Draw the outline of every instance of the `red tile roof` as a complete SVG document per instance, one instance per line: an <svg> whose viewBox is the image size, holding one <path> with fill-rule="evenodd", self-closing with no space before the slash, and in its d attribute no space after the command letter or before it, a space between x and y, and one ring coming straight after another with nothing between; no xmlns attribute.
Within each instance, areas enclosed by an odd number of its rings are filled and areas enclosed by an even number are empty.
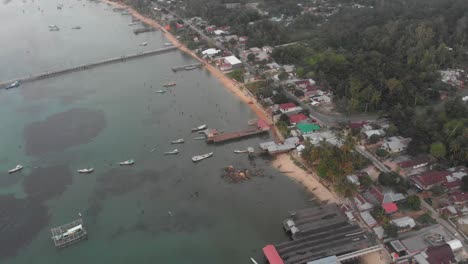
<svg viewBox="0 0 468 264"><path fill-rule="evenodd" d="M451 173L447 171L428 171L421 174L417 175L411 177L416 183L421 185L421 187L426 188L432 185L437 184L443 183L447 181L446 177Z"/></svg>
<svg viewBox="0 0 468 264"><path fill-rule="evenodd" d="M468 193L460 192L455 192L457 193L453 193L450 197L451 200L456 203L462 203L466 201L468 201Z"/></svg>
<svg viewBox="0 0 468 264"><path fill-rule="evenodd" d="M430 162L430 158L426 156L421 156L423 157L417 157L410 160L403 161L398 163L398 165L402 168L408 168Z"/></svg>
<svg viewBox="0 0 468 264"><path fill-rule="evenodd" d="M352 129L358 128L362 128L364 125L369 124L365 121L361 121L363 122L350 123L349 127Z"/></svg>
<svg viewBox="0 0 468 264"><path fill-rule="evenodd" d="M454 255L452 250L449 244L445 244L438 246L434 246L427 248L426 252L427 258L426 260L431 264L447 264L456 263Z"/></svg>
<svg viewBox="0 0 468 264"><path fill-rule="evenodd" d="M303 121L308 119L308 117L303 114L294 114L290 116L289 115L289 119L291 123L299 123Z"/></svg>
<svg viewBox="0 0 468 264"><path fill-rule="evenodd" d="M444 186L448 189L455 189L461 187L462 183L462 181L458 179L454 180L455 181L445 183Z"/></svg>
<svg viewBox="0 0 468 264"><path fill-rule="evenodd" d="M380 189L374 185L372 185L370 189L370 193L380 202L378 203L382 203L383 199L384 199L384 195Z"/></svg>
<svg viewBox="0 0 468 264"><path fill-rule="evenodd" d="M268 245L263 248L263 252L265 256L270 264L284 264L283 260L281 258L278 253L276 249L273 245Z"/></svg>
<svg viewBox="0 0 468 264"><path fill-rule="evenodd" d="M392 213L397 211L398 209L397 205L395 203L392 202L388 203L382 204L382 208L384 209L386 213Z"/></svg>
<svg viewBox="0 0 468 264"><path fill-rule="evenodd" d="M292 109L290 108L295 108L296 106L296 104L292 103L284 103L279 105L280 109L285 110Z"/></svg>

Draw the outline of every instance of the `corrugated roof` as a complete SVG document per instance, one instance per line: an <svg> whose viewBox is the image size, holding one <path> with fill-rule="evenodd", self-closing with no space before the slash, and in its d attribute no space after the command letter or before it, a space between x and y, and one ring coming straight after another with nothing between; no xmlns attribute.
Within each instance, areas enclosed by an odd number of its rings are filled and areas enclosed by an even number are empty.
<svg viewBox="0 0 468 264"><path fill-rule="evenodd" d="M395 203L391 202L389 203L382 204L382 206L386 213L392 213L397 211L398 209L397 205Z"/></svg>
<svg viewBox="0 0 468 264"><path fill-rule="evenodd" d="M279 107L280 109L285 110L293 108L297 107L296 106L296 104L292 103L282 103L284 104L280 104Z"/></svg>
<svg viewBox="0 0 468 264"><path fill-rule="evenodd" d="M310 133L321 129L321 127L320 126L316 124L304 123L299 123L301 124L297 124L297 128L303 133Z"/></svg>
<svg viewBox="0 0 468 264"><path fill-rule="evenodd" d="M408 226L412 228L416 226L416 224L413 218L406 216L404 217L403 217L391 220L391 222L399 227L403 228L408 227Z"/></svg>
<svg viewBox="0 0 468 264"><path fill-rule="evenodd" d="M269 264L284 264L283 260L282 260L277 251L274 245L268 245L263 248L263 252L265 256L268 260Z"/></svg>
<svg viewBox="0 0 468 264"><path fill-rule="evenodd" d="M233 56L229 56L224 58L226 62L227 60L227 62L232 65L236 65L242 63L237 57Z"/></svg>
<svg viewBox="0 0 468 264"><path fill-rule="evenodd" d="M289 117L290 122L293 123L298 123L308 119L308 117L301 113L302 114L294 114L290 116Z"/></svg>

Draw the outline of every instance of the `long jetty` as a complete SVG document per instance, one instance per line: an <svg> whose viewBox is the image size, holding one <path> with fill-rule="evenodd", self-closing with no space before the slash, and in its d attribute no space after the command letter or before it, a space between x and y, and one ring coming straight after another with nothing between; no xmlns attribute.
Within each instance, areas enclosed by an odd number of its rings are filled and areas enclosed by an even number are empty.
<svg viewBox="0 0 468 264"><path fill-rule="evenodd" d="M179 46L169 46L171 47L166 47L137 53L129 55L124 55L119 57L115 57L94 62L70 67L57 70L48 71L38 74L31 75L6 81L4 82L0 82L0 88L5 88L10 84L16 81L23 82L30 82L42 79L53 77L60 75L77 71L87 70L95 67L116 62L121 62L137 58L159 54L176 50Z"/></svg>
<svg viewBox="0 0 468 264"><path fill-rule="evenodd" d="M179 66L172 67L172 70L175 72L182 70L186 70L187 67L191 68L196 67L194 68L199 68L204 64L200 63L196 63L194 64L190 64Z"/></svg>
<svg viewBox="0 0 468 264"><path fill-rule="evenodd" d="M223 133L219 133L216 129L212 129L204 133L207 137L207 142L210 143L222 143L228 141L235 140L260 134L269 132L267 131L269 130L261 129L247 129L240 131Z"/></svg>

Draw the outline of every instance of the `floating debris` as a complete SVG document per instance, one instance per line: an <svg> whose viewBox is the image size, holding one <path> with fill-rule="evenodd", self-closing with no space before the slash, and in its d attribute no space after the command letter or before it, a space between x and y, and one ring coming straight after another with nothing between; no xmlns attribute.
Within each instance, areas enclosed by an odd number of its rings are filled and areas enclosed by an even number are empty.
<svg viewBox="0 0 468 264"><path fill-rule="evenodd" d="M237 183L248 180L255 176L262 176L264 175L264 171L262 169L258 169L253 172L248 171L250 170L244 169L237 169L233 166L228 166L224 168L225 173L222 177L232 183Z"/></svg>

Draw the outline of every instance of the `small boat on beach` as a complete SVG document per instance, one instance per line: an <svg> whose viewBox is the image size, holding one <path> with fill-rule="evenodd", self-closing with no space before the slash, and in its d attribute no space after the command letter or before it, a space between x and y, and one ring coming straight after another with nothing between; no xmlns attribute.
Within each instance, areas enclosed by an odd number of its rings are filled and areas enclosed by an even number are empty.
<svg viewBox="0 0 468 264"><path fill-rule="evenodd" d="M171 87L176 85L176 83L174 82L170 82L163 85L165 87Z"/></svg>
<svg viewBox="0 0 468 264"><path fill-rule="evenodd" d="M168 152L164 152L165 155L174 155L179 153L178 149L174 149L174 150Z"/></svg>
<svg viewBox="0 0 468 264"><path fill-rule="evenodd" d="M15 81L11 83L6 87L6 89L10 89L14 88L19 87L20 83L19 81Z"/></svg>
<svg viewBox="0 0 468 264"><path fill-rule="evenodd" d="M194 66L185 66L184 69L187 70L192 70L198 68Z"/></svg>
<svg viewBox="0 0 468 264"><path fill-rule="evenodd" d="M134 23L129 23L128 26L134 26L138 24L136 23L132 22Z"/></svg>
<svg viewBox="0 0 468 264"><path fill-rule="evenodd" d="M247 150L234 150L233 152L237 154L243 153L247 153L249 151Z"/></svg>
<svg viewBox="0 0 468 264"><path fill-rule="evenodd" d="M248 125L253 125L257 124L258 120L259 119L253 119L248 121Z"/></svg>
<svg viewBox="0 0 468 264"><path fill-rule="evenodd" d="M10 170L8 170L8 173L14 173L23 169L23 166L21 165L17 165L16 167Z"/></svg>
<svg viewBox="0 0 468 264"><path fill-rule="evenodd" d="M154 92L158 93L163 94L167 92L164 90L159 90Z"/></svg>
<svg viewBox="0 0 468 264"><path fill-rule="evenodd" d="M94 170L94 168L85 168L83 169L78 169L77 172L80 173L92 173Z"/></svg>
<svg viewBox="0 0 468 264"><path fill-rule="evenodd" d="M208 127L206 126L208 125L204 124L197 127L193 128L192 127L192 132L194 132L206 129Z"/></svg>
<svg viewBox="0 0 468 264"><path fill-rule="evenodd" d="M182 138L178 139L170 142L172 143L170 144L180 144L184 143L184 139Z"/></svg>
<svg viewBox="0 0 468 264"><path fill-rule="evenodd" d="M213 155L213 152L211 152L206 154L194 156L193 155L192 160L193 162L197 162L210 157Z"/></svg>
<svg viewBox="0 0 468 264"><path fill-rule="evenodd" d="M144 42L139 45L141 46L147 46L149 44L146 42Z"/></svg>
<svg viewBox="0 0 468 264"><path fill-rule="evenodd" d="M164 46L170 46L174 45L170 42L166 42L165 44L164 42Z"/></svg>
<svg viewBox="0 0 468 264"><path fill-rule="evenodd" d="M204 137L197 137L193 139L195 140L203 140L207 138L203 136Z"/></svg>
<svg viewBox="0 0 468 264"><path fill-rule="evenodd" d="M132 165L136 162L132 159L128 160L118 163L120 164L118 165L125 166Z"/></svg>

